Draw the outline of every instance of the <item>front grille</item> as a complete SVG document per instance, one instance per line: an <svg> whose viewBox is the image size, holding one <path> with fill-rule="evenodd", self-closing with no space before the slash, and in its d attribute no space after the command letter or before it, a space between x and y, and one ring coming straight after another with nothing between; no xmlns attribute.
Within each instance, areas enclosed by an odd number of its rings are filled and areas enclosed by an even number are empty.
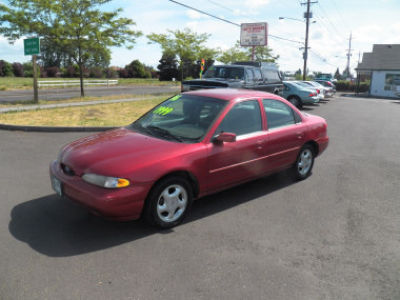
<svg viewBox="0 0 400 300"><path fill-rule="evenodd" d="M61 168L66 175L70 176L74 176L75 175L75 171L74 173L73 169L62 163L61 164Z"/></svg>

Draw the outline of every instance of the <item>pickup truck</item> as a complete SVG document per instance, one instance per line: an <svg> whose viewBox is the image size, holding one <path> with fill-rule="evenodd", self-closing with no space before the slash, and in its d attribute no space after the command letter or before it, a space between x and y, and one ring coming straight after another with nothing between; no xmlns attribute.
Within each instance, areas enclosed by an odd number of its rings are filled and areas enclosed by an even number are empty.
<svg viewBox="0 0 400 300"><path fill-rule="evenodd" d="M234 88L259 90L281 95L282 95L283 87L282 79L276 65L271 63L249 62L237 62L237 63L226 65L214 65L208 68L202 79L198 79L183 81L182 86L182 91L186 91L202 89L221 88Z"/></svg>

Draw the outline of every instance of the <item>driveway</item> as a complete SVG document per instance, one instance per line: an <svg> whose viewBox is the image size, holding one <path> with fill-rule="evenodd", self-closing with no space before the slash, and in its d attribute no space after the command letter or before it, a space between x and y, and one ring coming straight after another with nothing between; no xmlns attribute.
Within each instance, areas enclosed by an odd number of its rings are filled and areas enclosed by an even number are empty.
<svg viewBox="0 0 400 300"><path fill-rule="evenodd" d="M326 117L331 141L326 153L317 158L312 176L303 182L292 182L285 172L249 183L196 201L184 224L170 230L159 231L139 221L123 223L110 222L88 214L85 210L55 196L50 187L48 176L48 163L55 158L61 145L87 134L84 133L32 133L0 131L0 299L275 299L400 299L400 208L399 193L400 171L400 105L392 101L345 98L335 98L305 111Z"/></svg>

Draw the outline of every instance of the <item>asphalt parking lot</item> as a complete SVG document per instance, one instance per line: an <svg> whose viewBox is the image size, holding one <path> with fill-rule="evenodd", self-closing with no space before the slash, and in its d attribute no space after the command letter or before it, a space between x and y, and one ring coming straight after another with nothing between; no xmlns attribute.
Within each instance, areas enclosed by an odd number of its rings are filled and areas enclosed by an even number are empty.
<svg viewBox="0 0 400 300"><path fill-rule="evenodd" d="M306 112L323 116L327 119L330 144L325 153L317 159L311 177L301 182L294 182L284 173L261 179L196 201L184 224L167 231L159 231L139 221L124 223L110 222L88 214L85 210L55 196L51 189L48 174L48 165L62 145L88 133L45 133L0 131L0 299L306 299L400 299L400 103L395 101L338 97L314 107L306 108Z"/></svg>

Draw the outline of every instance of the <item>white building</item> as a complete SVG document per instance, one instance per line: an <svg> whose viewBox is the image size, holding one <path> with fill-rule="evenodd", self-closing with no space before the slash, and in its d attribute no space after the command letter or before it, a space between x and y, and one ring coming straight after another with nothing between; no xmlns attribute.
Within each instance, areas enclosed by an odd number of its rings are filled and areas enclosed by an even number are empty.
<svg viewBox="0 0 400 300"><path fill-rule="evenodd" d="M370 95L382 97L400 97L400 44L374 44L372 52L363 54L362 62L358 64L357 71L359 75L371 75Z"/></svg>

